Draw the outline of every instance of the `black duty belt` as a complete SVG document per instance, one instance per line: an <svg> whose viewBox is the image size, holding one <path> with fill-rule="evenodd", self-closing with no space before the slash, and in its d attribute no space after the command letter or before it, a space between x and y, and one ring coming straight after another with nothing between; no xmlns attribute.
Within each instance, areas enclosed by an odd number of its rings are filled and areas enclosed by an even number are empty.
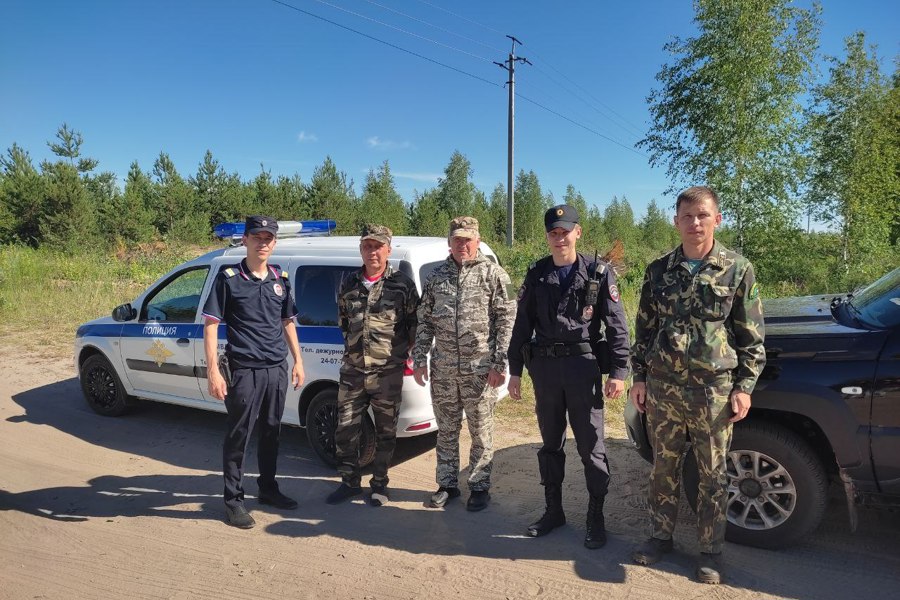
<svg viewBox="0 0 900 600"><path fill-rule="evenodd" d="M593 352L591 345L585 341L580 343L557 343L546 345L533 345L532 352L533 357L541 357L558 358L588 354Z"/></svg>

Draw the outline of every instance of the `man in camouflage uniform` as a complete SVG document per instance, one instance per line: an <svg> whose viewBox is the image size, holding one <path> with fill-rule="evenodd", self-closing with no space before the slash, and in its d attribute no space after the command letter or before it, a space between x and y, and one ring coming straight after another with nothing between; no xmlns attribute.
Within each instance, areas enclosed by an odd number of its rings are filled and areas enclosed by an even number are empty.
<svg viewBox="0 0 900 600"><path fill-rule="evenodd" d="M402 272L393 270L388 261L391 250L392 231L387 227L369 224L364 227L359 244L364 267L342 281L338 301L339 324L344 338L345 351L341 368L338 398L338 421L335 434L336 456L343 483L327 497L328 504L336 504L362 493L359 452L362 423L366 411L371 404L375 422L376 450L373 464L370 503L379 507L388 501L388 467L394 451L404 369L415 334L417 319L418 292L412 279Z"/></svg>
<svg viewBox="0 0 900 600"><path fill-rule="evenodd" d="M733 424L749 414L752 392L765 363L762 305L752 264L714 239L714 230L722 221L717 194L707 186L694 186L684 191L677 197L675 223L683 244L647 267L641 293L632 360L635 381L629 396L637 409L647 414L647 425L655 456L649 487L649 500L652 530L651 538L631 554L635 563L651 565L673 549L672 537L677 517L680 483L680 465L688 434L699 470L697 510L700 554L696 576L703 583L719 583L722 569L719 559L723 547L726 524L727 481L726 459L730 444Z"/></svg>
<svg viewBox="0 0 900 600"><path fill-rule="evenodd" d="M443 507L447 501L460 495L458 487L459 459L459 436L464 409L471 437L468 511L477 511L486 508L490 499L489 491L493 451L493 419L498 387L505 381L507 348L515 315L515 305L509 277L502 268L479 251L480 239L478 221L471 217L459 217L451 220L449 235L450 257L434 271L425 284L418 312L418 329L413 354L416 381L421 385L429 378L427 356L434 342L431 364L431 394L438 427L436 477L439 488L430 498L430 506Z"/></svg>

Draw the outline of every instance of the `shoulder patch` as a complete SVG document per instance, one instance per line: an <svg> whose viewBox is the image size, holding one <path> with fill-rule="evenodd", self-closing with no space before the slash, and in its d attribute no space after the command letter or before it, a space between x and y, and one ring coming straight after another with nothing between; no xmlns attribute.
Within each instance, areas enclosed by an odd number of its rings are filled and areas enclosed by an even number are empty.
<svg viewBox="0 0 900 600"><path fill-rule="evenodd" d="M609 293L610 297L613 301L617 303L620 298L620 294L617 285L609 285Z"/></svg>
<svg viewBox="0 0 900 600"><path fill-rule="evenodd" d="M756 300L759 296L760 291L758 282L754 282L748 295L748 299L752 301L752 300Z"/></svg>
<svg viewBox="0 0 900 600"><path fill-rule="evenodd" d="M223 271L226 277L231 277L235 275L236 271L232 268L228 268Z"/></svg>
<svg viewBox="0 0 900 600"><path fill-rule="evenodd" d="M520 287L516 296L517 303L518 302L520 302L524 296L526 292L526 285L524 282L521 287Z"/></svg>

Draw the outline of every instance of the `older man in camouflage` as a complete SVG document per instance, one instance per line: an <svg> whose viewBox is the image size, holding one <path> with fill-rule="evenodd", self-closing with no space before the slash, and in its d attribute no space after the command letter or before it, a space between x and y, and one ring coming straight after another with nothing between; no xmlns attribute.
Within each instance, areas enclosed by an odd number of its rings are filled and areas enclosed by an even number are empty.
<svg viewBox="0 0 900 600"><path fill-rule="evenodd" d="M636 322L633 355L634 384L630 396L636 408L647 415L647 423L655 459L648 490L652 529L651 538L631 554L635 563L651 565L673 549L672 539L678 510L681 459L689 435L699 471L697 509L700 556L695 574L700 582L713 584L721 582L721 556L725 536L727 491L726 458L730 446L733 423L746 417L750 408L752 392L765 363L763 315L759 289L751 262L714 240L714 230L722 221L717 194L707 186L692 186L677 197L675 222L682 244L672 252L652 262L646 269Z"/></svg>
<svg viewBox="0 0 900 600"><path fill-rule="evenodd" d="M341 368L338 398L338 421L335 435L336 455L343 483L327 497L328 504L335 504L362 493L358 451L364 414L371 404L375 423L376 447L372 470L370 504L380 506L388 501L388 468L395 446L403 373L415 335L417 319L418 292L412 279L402 272L393 270L388 260L391 250L392 231L381 225L365 225L359 245L364 267L348 276L341 285L338 300L339 325L345 341L345 351Z"/></svg>
<svg viewBox="0 0 900 600"><path fill-rule="evenodd" d="M464 410L471 438L468 511L480 511L488 506L493 450L494 406L498 397L496 389L504 383L506 375L506 354L515 317L515 303L509 276L500 266L479 251L479 222L473 217L459 217L451 220L449 233L450 255L433 273L425 284L418 312L419 327L413 352L415 380L422 386L428 378L427 354L434 342L431 364L431 382L432 400L438 426L436 479L440 488L429 498L431 507L443 507L447 501L460 495L458 485L459 463L459 436Z"/></svg>

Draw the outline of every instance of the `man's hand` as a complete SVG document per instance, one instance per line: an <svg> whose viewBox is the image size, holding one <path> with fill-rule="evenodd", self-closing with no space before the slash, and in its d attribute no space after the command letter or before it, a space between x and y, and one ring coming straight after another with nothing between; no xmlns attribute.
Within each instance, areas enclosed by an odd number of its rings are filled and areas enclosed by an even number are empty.
<svg viewBox="0 0 900 600"><path fill-rule="evenodd" d="M646 413L646 382L633 382L632 386L629 393L630 398L635 408L641 413Z"/></svg>
<svg viewBox="0 0 900 600"><path fill-rule="evenodd" d="M729 418L729 422L734 423L741 420L746 417L751 406L751 397L748 393L738 390L732 390L730 397L731 406L734 414L733 418Z"/></svg>
<svg viewBox="0 0 900 600"><path fill-rule="evenodd" d="M217 366L213 367L208 367L207 373L208 379L208 391L211 396L219 400L223 400L224 402L227 392L227 384L219 371Z"/></svg>
<svg viewBox="0 0 900 600"><path fill-rule="evenodd" d="M492 368L488 371L487 381L488 385L493 388L497 388L501 386L504 382L506 378L505 374L498 371Z"/></svg>
<svg viewBox="0 0 900 600"><path fill-rule="evenodd" d="M521 380L520 376L510 376L509 382L507 388L510 396L513 400L517 401L521 400Z"/></svg>
<svg viewBox="0 0 900 600"><path fill-rule="evenodd" d="M305 374L303 366L301 361L296 361L293 367L291 376L291 380L295 390L299 389L300 386L302 386L305 379Z"/></svg>
<svg viewBox="0 0 900 600"><path fill-rule="evenodd" d="M427 366L416 367L413 372L413 376L417 384L424 386L426 381L429 379L428 370Z"/></svg>
<svg viewBox="0 0 900 600"><path fill-rule="evenodd" d="M624 381L620 379L614 379L608 377L604 386L604 396L613 399L620 397L624 390Z"/></svg>

